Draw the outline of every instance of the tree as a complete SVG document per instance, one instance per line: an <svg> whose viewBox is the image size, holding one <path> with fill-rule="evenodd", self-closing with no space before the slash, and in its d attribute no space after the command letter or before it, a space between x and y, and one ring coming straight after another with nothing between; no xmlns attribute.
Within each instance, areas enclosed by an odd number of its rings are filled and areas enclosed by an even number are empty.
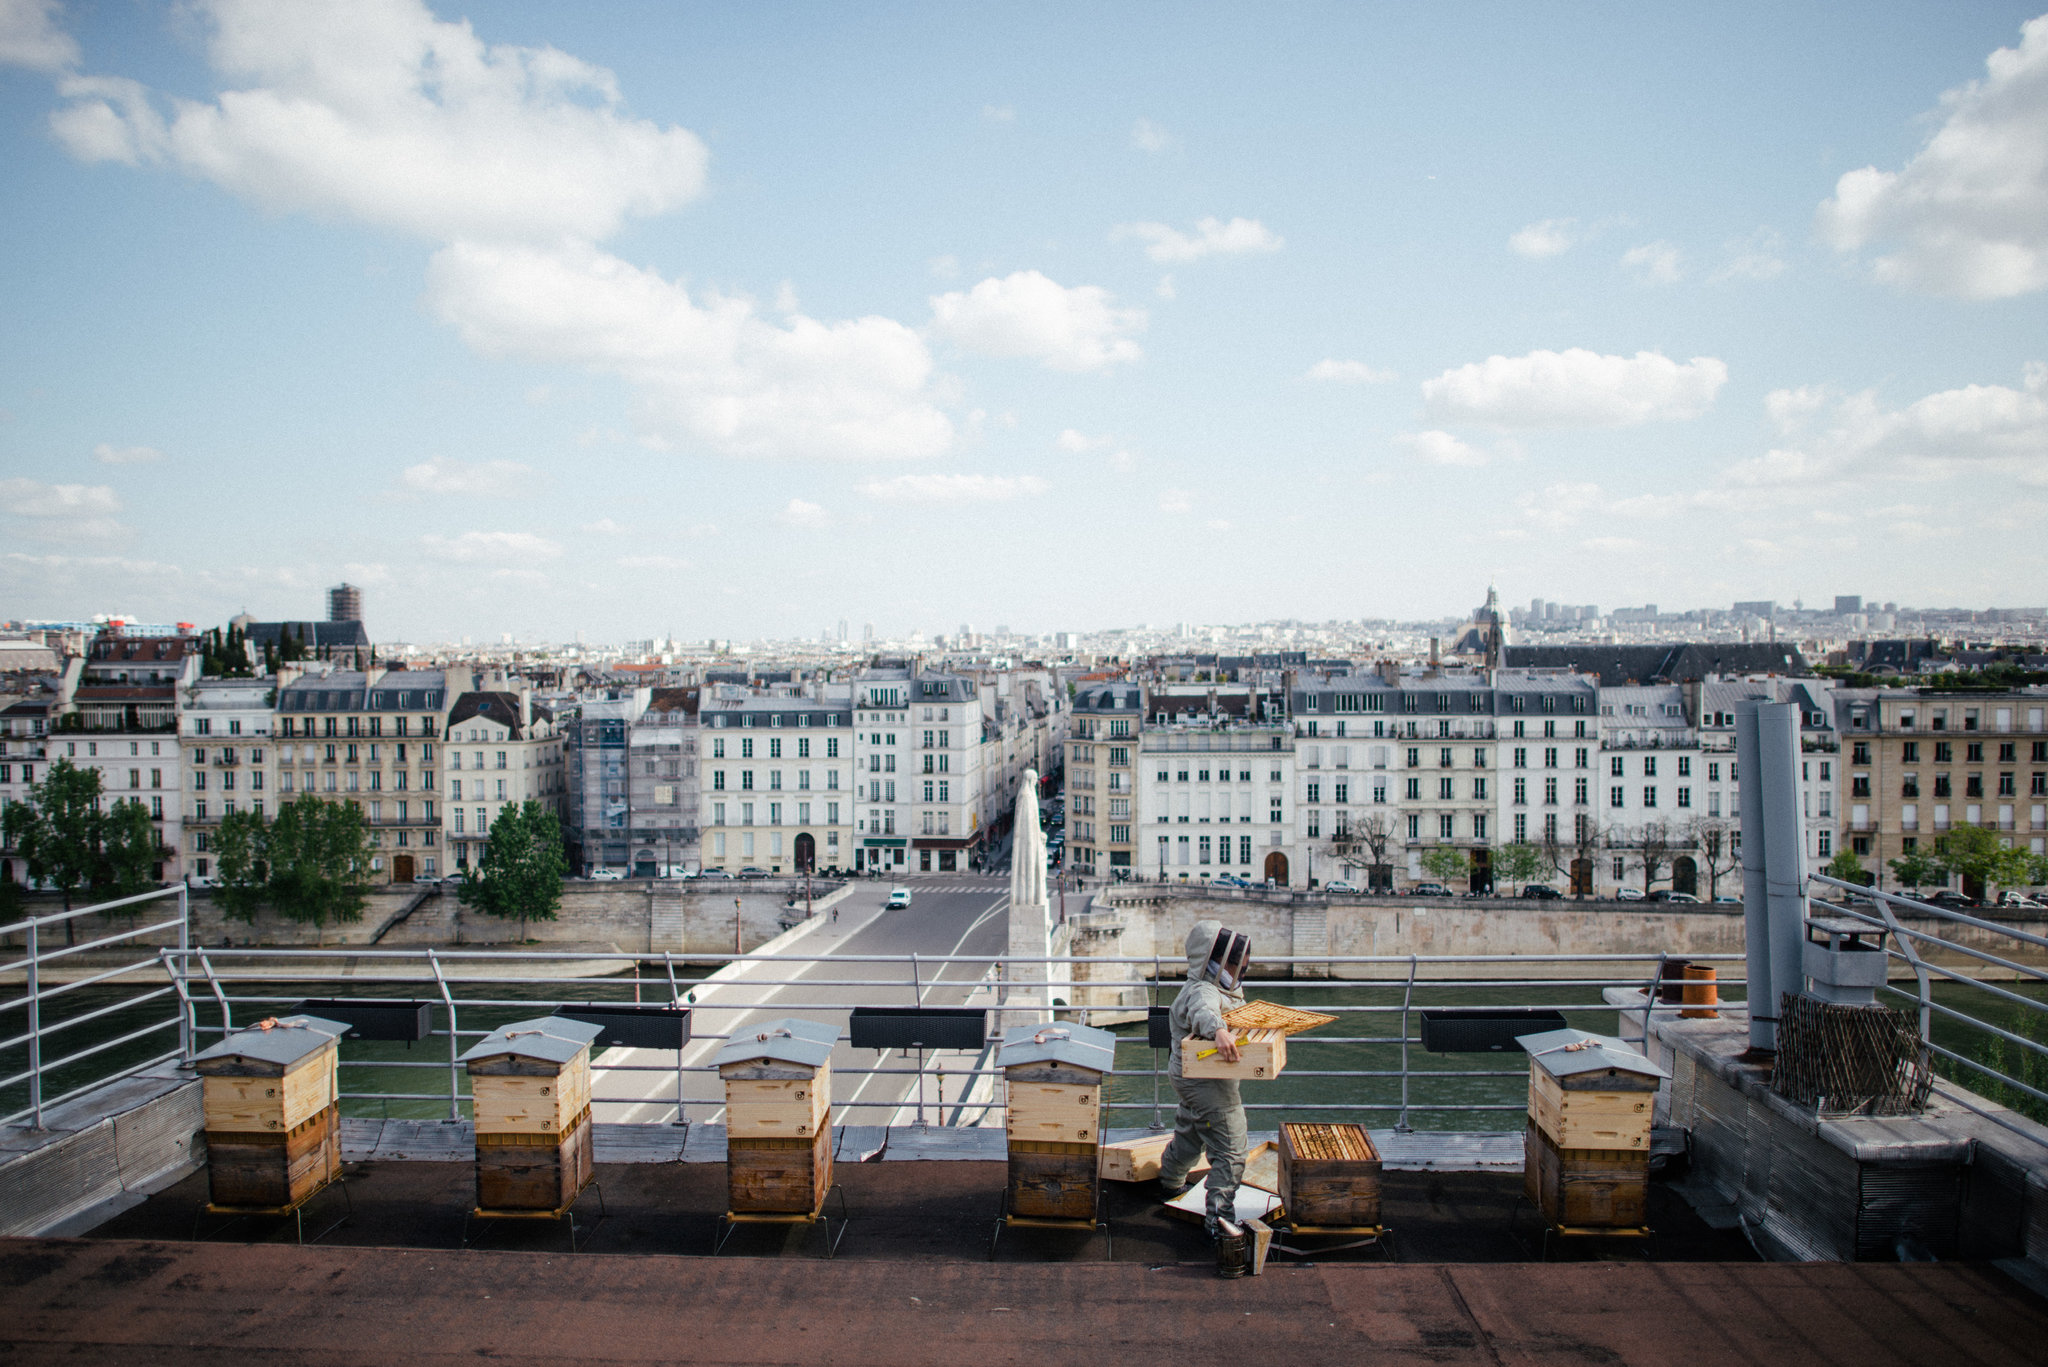
<svg viewBox="0 0 2048 1367"><path fill-rule="evenodd" d="M151 867L160 857L159 839L147 807L139 800L130 799L117 802L98 820L96 835L97 857L91 882L94 889L114 898L137 895L152 886Z"/></svg>
<svg viewBox="0 0 2048 1367"><path fill-rule="evenodd" d="M1447 884L1459 878L1469 876L1470 865L1468 857L1464 851L1454 846L1438 844L1423 852L1421 859L1422 867L1435 878Z"/></svg>
<svg viewBox="0 0 2048 1367"><path fill-rule="evenodd" d="M1695 818L1691 833L1693 842L1701 849L1708 873L1710 900L1718 897L1719 878L1735 871L1740 866L1739 843L1734 825L1726 819L1715 817Z"/></svg>
<svg viewBox="0 0 2048 1367"><path fill-rule="evenodd" d="M269 827L263 816L247 811L237 811L224 816L214 838L217 884L213 899L227 917L251 924L268 893L269 874L268 849Z"/></svg>
<svg viewBox="0 0 2048 1367"><path fill-rule="evenodd" d="M2009 845L1991 828L1959 824L1937 843L1938 857L1947 871L1964 878L1966 887L1973 882L1988 891L1990 886L2016 886L2024 883L2029 873L2027 852Z"/></svg>
<svg viewBox="0 0 2048 1367"><path fill-rule="evenodd" d="M1499 849L1494 861L1494 870L1497 877L1506 880L1518 888L1541 877L1549 865L1542 850L1526 842L1517 842Z"/></svg>
<svg viewBox="0 0 2048 1367"><path fill-rule="evenodd" d="M1589 872L1583 891L1575 895L1591 895L1595 881L1591 873L1606 833L1598 819L1588 814L1580 814L1574 817L1573 839L1570 848L1574 867L1583 860Z"/></svg>
<svg viewBox="0 0 2048 1367"><path fill-rule="evenodd" d="M1837 851L1830 863L1824 866L1823 873L1842 882L1863 883L1867 881L1865 871L1853 850L1845 847Z"/></svg>
<svg viewBox="0 0 2048 1367"><path fill-rule="evenodd" d="M1351 838L1360 848L1358 853L1347 856L1344 861L1346 868L1366 870L1368 888L1377 890L1391 888L1391 867L1388 859L1394 828L1391 818L1378 811L1353 822L1350 828Z"/></svg>
<svg viewBox="0 0 2048 1367"><path fill-rule="evenodd" d="M556 920L567 865L558 818L552 808L532 799L503 810L491 827L483 855L475 867L466 871L459 895L463 903L495 918L520 920L520 938L524 940L528 920Z"/></svg>
<svg viewBox="0 0 2048 1367"><path fill-rule="evenodd" d="M1671 863L1675 855L1671 829L1663 819L1657 818L1645 822L1636 841L1630 847L1632 861L1644 874L1644 893L1648 894L1666 866Z"/></svg>
<svg viewBox="0 0 2048 1367"><path fill-rule="evenodd" d="M1924 848L1916 846L1903 852L1901 856L1888 862L1896 880L1902 886L1912 892L1924 885L1947 882L1948 871Z"/></svg>
<svg viewBox="0 0 2048 1367"><path fill-rule="evenodd" d="M264 841L270 876L267 884L272 905L288 919L324 926L330 921L351 922L361 918L372 855L368 832L359 808L352 803L323 801L310 793L281 808Z"/></svg>
<svg viewBox="0 0 2048 1367"><path fill-rule="evenodd" d="M93 880L98 860L97 838L100 816L98 805L101 781L98 769L74 767L68 759L60 758L48 767L45 780L31 788L27 801L8 804L5 816L6 839L22 854L31 881L47 881L62 894L65 911L71 910L73 893ZM75 924L66 920L66 944L75 943Z"/></svg>

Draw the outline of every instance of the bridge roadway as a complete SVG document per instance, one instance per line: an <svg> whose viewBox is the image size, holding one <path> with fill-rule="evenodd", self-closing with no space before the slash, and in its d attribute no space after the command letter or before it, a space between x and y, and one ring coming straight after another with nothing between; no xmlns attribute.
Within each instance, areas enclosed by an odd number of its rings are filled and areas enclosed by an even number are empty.
<svg viewBox="0 0 2048 1367"><path fill-rule="evenodd" d="M883 905L895 881L859 881L782 960L758 961L738 967L732 976L696 988L692 1044L684 1051L683 1094L689 1122L723 1123L723 1086L715 1072L686 1071L709 1065L728 1035L790 1014L845 1027L851 1005L964 1005L1007 944L1008 875L934 874L899 879L914 894L911 908L885 911ZM915 1055L854 1049L844 1042L833 1053L835 1124L872 1125L913 1122L917 1115L916 1085L923 1081L927 1120L938 1123L937 1106L961 1100L967 1080L947 1077L942 1098L935 1078L853 1072L876 1066L915 1067ZM595 1120L656 1123L675 1119L675 1055L664 1051L613 1049L599 1059L593 1095L614 1099L593 1105ZM974 1065L975 1053L948 1051L928 1055L928 1066L957 1074ZM973 955L972 962L916 966L911 955ZM882 956L867 963L816 963L804 958L822 954ZM651 1071L623 1071L623 1063Z"/></svg>

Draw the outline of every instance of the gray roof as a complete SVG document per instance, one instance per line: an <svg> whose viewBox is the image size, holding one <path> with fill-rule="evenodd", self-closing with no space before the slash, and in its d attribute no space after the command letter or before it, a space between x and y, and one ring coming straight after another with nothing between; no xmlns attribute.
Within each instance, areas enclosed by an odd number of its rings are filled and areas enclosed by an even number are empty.
<svg viewBox="0 0 2048 1367"><path fill-rule="evenodd" d="M334 1043L350 1029L349 1025L313 1016L301 1015L279 1018L271 1029L242 1029L195 1056L195 1062L218 1058L249 1058L282 1065L289 1065Z"/></svg>
<svg viewBox="0 0 2048 1367"><path fill-rule="evenodd" d="M817 1067L828 1062L839 1037L838 1026L796 1018L782 1018L732 1036L714 1059L717 1066L763 1060L771 1060Z"/></svg>
<svg viewBox="0 0 2048 1367"><path fill-rule="evenodd" d="M1571 1028L1519 1036L1517 1042L1553 1076L1564 1077L1587 1072L1612 1069L1668 1079L1670 1073L1620 1039Z"/></svg>
<svg viewBox="0 0 2048 1367"><path fill-rule="evenodd" d="M1106 1030L1070 1023L1043 1025L1026 1023L1006 1030L998 1058L998 1065L1005 1068L1036 1063L1054 1063L1079 1067L1102 1073L1114 1073L1115 1036Z"/></svg>
<svg viewBox="0 0 2048 1367"><path fill-rule="evenodd" d="M496 1057L511 1056L539 1059L560 1064L570 1062L602 1034L605 1027L562 1017L542 1017L507 1024L497 1029L462 1055L458 1061L467 1062Z"/></svg>

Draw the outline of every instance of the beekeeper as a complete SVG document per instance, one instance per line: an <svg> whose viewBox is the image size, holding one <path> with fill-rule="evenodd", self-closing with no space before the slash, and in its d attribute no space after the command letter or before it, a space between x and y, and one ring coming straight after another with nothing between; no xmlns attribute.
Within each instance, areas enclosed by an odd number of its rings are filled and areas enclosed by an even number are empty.
<svg viewBox="0 0 2048 1367"><path fill-rule="evenodd" d="M1235 1220L1235 1203L1246 1160L1248 1126L1237 1079L1190 1079L1183 1075L1182 1040L1192 1037L1213 1040L1219 1056L1228 1063L1239 1060L1238 1040L1224 1019L1226 1013L1244 1004L1241 981L1249 961L1249 937L1206 919L1194 926L1185 942L1188 964L1186 979L1172 1006L1168 1076L1178 1099L1173 1138L1162 1155L1159 1182L1168 1200L1186 1190L1191 1166L1205 1150L1210 1160L1205 1227L1211 1238L1218 1237L1221 1222Z"/></svg>

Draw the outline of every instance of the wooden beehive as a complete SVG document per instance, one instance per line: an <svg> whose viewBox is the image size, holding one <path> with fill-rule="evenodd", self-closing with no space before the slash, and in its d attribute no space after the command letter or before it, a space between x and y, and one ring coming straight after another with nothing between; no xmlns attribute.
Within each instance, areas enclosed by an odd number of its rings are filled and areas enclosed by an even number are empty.
<svg viewBox="0 0 2048 1367"><path fill-rule="evenodd" d="M1182 1076L1192 1079L1272 1080L1285 1069L1287 1058L1287 1036L1277 1029L1254 1029L1238 1038L1239 1060L1233 1063L1222 1059L1212 1038L1188 1037L1181 1042Z"/></svg>
<svg viewBox="0 0 2048 1367"><path fill-rule="evenodd" d="M237 1032L197 1056L194 1066L202 1078L202 1106L207 1143L210 1199L215 1206L269 1209L293 1206L326 1185L340 1173L338 1103L338 1039L348 1028L341 1023L298 1015Z"/></svg>
<svg viewBox="0 0 2048 1367"><path fill-rule="evenodd" d="M561 1017L545 1017L504 1025L461 1056L470 1076L474 1118L476 1207L484 1211L560 1211L573 1204L594 1173L590 1055L591 1044L603 1031L599 1026Z"/></svg>
<svg viewBox="0 0 2048 1367"><path fill-rule="evenodd" d="M1647 1221L1649 1153L1645 1150L1587 1149L1562 1148L1531 1119L1525 1127L1525 1194L1552 1225L1577 1228L1641 1228Z"/></svg>
<svg viewBox="0 0 2048 1367"><path fill-rule="evenodd" d="M1528 1114L1532 1122L1561 1149L1639 1151L1648 1153L1657 1090L1666 1073L1643 1055L1617 1039L1566 1028L1520 1038L1530 1057Z"/></svg>
<svg viewBox="0 0 2048 1367"><path fill-rule="evenodd" d="M830 1121L832 1086L830 1058L838 1038L837 1027L789 1017L733 1036L716 1057L726 1094L729 1211L735 1212L807 1214L819 1210L832 1184L833 1152Z"/></svg>
<svg viewBox="0 0 2048 1367"><path fill-rule="evenodd" d="M1012 1216L1033 1219L1094 1220L1099 1195L1101 1090L1104 1077L1114 1071L1114 1037L1105 1031L1075 1024L1025 1025L1007 1030L997 1061L1005 1075L1008 1166L1007 1211Z"/></svg>
<svg viewBox="0 0 2048 1367"><path fill-rule="evenodd" d="M1279 1131L1279 1196L1288 1220L1298 1226L1377 1227L1381 1222L1382 1161L1363 1124L1283 1123Z"/></svg>
<svg viewBox="0 0 2048 1367"><path fill-rule="evenodd" d="M1138 1182L1156 1179L1159 1175L1164 1152L1173 1137L1168 1132L1100 1145L1100 1174L1106 1180L1125 1182ZM1205 1154L1197 1158L1190 1175L1202 1173L1210 1166Z"/></svg>

